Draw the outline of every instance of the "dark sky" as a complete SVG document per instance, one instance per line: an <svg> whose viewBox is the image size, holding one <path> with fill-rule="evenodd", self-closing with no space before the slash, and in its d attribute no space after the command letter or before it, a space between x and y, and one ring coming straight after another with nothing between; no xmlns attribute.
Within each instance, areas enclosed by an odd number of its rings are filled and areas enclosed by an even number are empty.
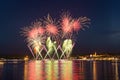
<svg viewBox="0 0 120 80"><path fill-rule="evenodd" d="M13 54L23 54L30 53L26 45L25 39L21 36L20 35L21 28L28 26L37 19L42 18L48 14L48 13L54 18L59 18L58 16L64 11L69 11L74 17L85 16L86 16L91 19L91 24L89 28L85 28L85 32L81 30L78 35L76 42L76 46L74 48L74 53L78 53L79 51L79 54L86 53L94 52L97 51L98 53L102 53L102 52L106 53L110 52L115 53L120 53L120 9L119 0L65 0L40 0L36 1L36 0L31 1L29 0L4 0L0 0L0 54L10 55Z"/></svg>

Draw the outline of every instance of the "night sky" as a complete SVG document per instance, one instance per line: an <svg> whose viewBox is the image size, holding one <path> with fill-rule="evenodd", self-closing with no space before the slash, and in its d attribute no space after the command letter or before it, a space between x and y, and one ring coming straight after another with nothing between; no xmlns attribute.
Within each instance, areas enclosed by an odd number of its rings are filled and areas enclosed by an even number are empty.
<svg viewBox="0 0 120 80"><path fill-rule="evenodd" d="M47 0L49 1L41 0L36 1L34 0L32 1L28 0L24 1L26 0L0 0L0 55L24 54L30 54L30 52L26 45L25 39L24 37L20 35L21 28L26 27L24 26L29 26L30 24L38 19L43 18L49 13L52 17L57 19L59 18L58 16L64 11L69 11L73 16L74 17L85 16L91 19L91 23L89 26L89 28L85 28L85 31L81 30L80 32L79 30L78 36L76 40L76 44L73 51L74 54L80 54L96 52L101 53L108 53L119 54L120 52L120 9L119 0L65 0Z"/></svg>

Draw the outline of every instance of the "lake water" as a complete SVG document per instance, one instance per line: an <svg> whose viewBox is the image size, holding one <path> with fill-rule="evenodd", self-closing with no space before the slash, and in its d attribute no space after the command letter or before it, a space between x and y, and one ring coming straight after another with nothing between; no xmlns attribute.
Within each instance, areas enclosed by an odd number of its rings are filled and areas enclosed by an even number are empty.
<svg viewBox="0 0 120 80"><path fill-rule="evenodd" d="M47 60L43 61L39 61L31 60L32 61L22 62L0 62L0 80L120 80L120 62L118 61L85 61L79 60L67 61L69 60L53 61Z"/></svg>

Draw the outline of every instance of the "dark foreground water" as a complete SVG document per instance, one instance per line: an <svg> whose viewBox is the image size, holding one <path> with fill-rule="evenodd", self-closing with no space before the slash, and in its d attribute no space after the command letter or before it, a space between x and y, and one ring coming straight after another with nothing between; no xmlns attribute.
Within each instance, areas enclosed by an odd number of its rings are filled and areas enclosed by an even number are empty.
<svg viewBox="0 0 120 80"><path fill-rule="evenodd" d="M79 60L67 61L63 60L59 61L51 61L48 60L44 61L37 61L19 62L0 62L0 80L120 80L120 62L118 61L85 61Z"/></svg>

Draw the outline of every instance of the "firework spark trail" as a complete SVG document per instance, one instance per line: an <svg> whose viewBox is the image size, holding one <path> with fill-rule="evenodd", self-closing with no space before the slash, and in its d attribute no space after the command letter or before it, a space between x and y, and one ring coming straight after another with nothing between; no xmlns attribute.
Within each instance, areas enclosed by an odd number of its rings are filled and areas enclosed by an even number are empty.
<svg viewBox="0 0 120 80"><path fill-rule="evenodd" d="M62 57L65 53L67 57L67 59L72 51L73 45L73 44L71 39L67 39L65 40L64 41L62 46L62 50L63 52L60 58L62 58Z"/></svg>
<svg viewBox="0 0 120 80"><path fill-rule="evenodd" d="M44 58L46 58L47 54L50 58L52 57L49 55L54 53L53 58L56 53L58 59L59 59L58 50L61 50L62 54L60 57L61 59L63 55L67 57L67 59L72 51L74 45L74 41L73 39L75 35L78 31L82 29L84 30L84 27L88 27L88 26L90 19L89 19L86 17L72 18L70 14L68 13L64 13L66 14L63 14L60 21L57 22L51 18L49 14L48 15L43 22L43 23L39 21L34 22L30 27L26 27L23 29L23 33L26 38L30 51L33 51L31 52L34 58L35 56L36 58L36 59L40 56L43 60L43 57L41 53L44 49L43 48L44 46L46 53ZM58 48L59 47L61 48Z"/></svg>
<svg viewBox="0 0 120 80"><path fill-rule="evenodd" d="M37 56L40 55L41 56L41 52L40 54L42 47L42 45L45 41L44 42L45 38L43 35L45 31L43 27L41 26L40 22L35 22L37 23L33 23L32 26L34 27L24 28L25 37L26 35L27 39L28 45L32 47L34 54L35 52L34 57L36 53L36 58L37 60ZM42 58L43 57L41 57L41 58Z"/></svg>
<svg viewBox="0 0 120 80"><path fill-rule="evenodd" d="M62 38L66 36L67 37L71 36L72 32L72 19L70 15L65 14L65 15L62 16L62 19L61 24L63 33Z"/></svg>
<svg viewBox="0 0 120 80"><path fill-rule="evenodd" d="M61 46L60 45L56 46L58 47L54 46L55 53L52 57L53 59L56 54L57 56L58 57L56 58L61 59L59 58L58 49L60 49L62 53L62 49L60 48Z"/></svg>
<svg viewBox="0 0 120 80"><path fill-rule="evenodd" d="M46 31L50 34L56 35L58 32L58 31L56 26L52 24L48 24L46 27Z"/></svg>
<svg viewBox="0 0 120 80"><path fill-rule="evenodd" d="M73 32L77 32L81 29L85 29L82 27L86 26L84 27L88 27L88 26L90 19L86 17L80 17L77 19L72 18L70 15L71 14L64 14L62 17L61 25L63 33L63 37L65 37L65 36L70 38L72 34L73 35L74 35Z"/></svg>
<svg viewBox="0 0 120 80"><path fill-rule="evenodd" d="M46 43L46 45L48 52L45 56L45 59L47 55L52 54L53 54L53 53L55 50L55 48L54 48L56 44L56 41L53 42L50 37L48 37Z"/></svg>
<svg viewBox="0 0 120 80"><path fill-rule="evenodd" d="M28 47L34 58L35 60L35 58L34 54L30 46L28 46Z"/></svg>
<svg viewBox="0 0 120 80"><path fill-rule="evenodd" d="M58 39L58 34L59 36L58 32L59 34L58 26L55 20L52 19L52 16L51 18L49 14L46 19L45 17L45 22L44 20L46 31L46 35L51 37L52 40L57 41Z"/></svg>
<svg viewBox="0 0 120 80"><path fill-rule="evenodd" d="M41 53L43 49L43 47L42 47L39 52L38 54L40 54L37 56L37 60L39 56L40 56L42 60L43 58L43 57Z"/></svg>
<svg viewBox="0 0 120 80"><path fill-rule="evenodd" d="M59 59L59 57L56 46L54 44L53 48L54 46L55 54L56 54L58 59Z"/></svg>

